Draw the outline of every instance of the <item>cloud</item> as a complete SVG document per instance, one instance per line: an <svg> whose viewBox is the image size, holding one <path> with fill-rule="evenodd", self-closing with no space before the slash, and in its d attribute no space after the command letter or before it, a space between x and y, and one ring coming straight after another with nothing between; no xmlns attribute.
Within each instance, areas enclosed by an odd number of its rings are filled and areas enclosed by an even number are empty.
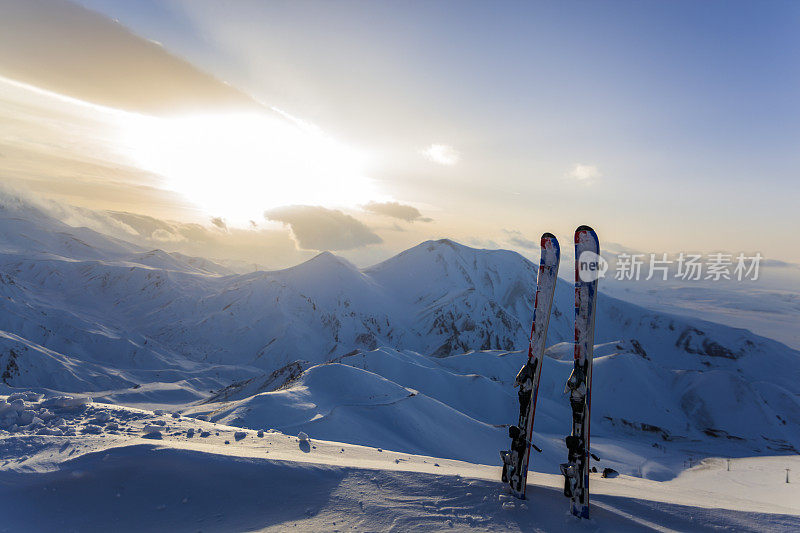
<svg viewBox="0 0 800 533"><path fill-rule="evenodd" d="M82 100L116 108L128 109L151 114L237 106L253 110L258 106L249 96L197 68L190 63L169 53L161 46L136 35L119 23L74 2L18 2L13 6L4 4L0 27L0 62L3 66L4 76Z"/></svg>
<svg viewBox="0 0 800 533"><path fill-rule="evenodd" d="M428 159L436 163L447 166L452 166L459 162L460 158L460 153L451 146L443 144L433 144L420 152Z"/></svg>
<svg viewBox="0 0 800 533"><path fill-rule="evenodd" d="M167 230L162 228L158 228L151 233L150 239L157 242L166 243L172 243L186 241L186 238L179 234L171 232Z"/></svg>
<svg viewBox="0 0 800 533"><path fill-rule="evenodd" d="M395 218L409 222L421 221L422 222L431 222L432 218L423 217L419 210L412 206L401 204L397 202L370 202L361 207L366 211L381 215Z"/></svg>
<svg viewBox="0 0 800 533"><path fill-rule="evenodd" d="M211 219L211 223L216 227L224 231L227 231L227 225L225 221L222 217L212 217Z"/></svg>
<svg viewBox="0 0 800 533"><path fill-rule="evenodd" d="M298 250L296 242L286 229L253 228L245 229L229 227L227 232L221 231L216 226L156 218L148 215L119 211L98 210L73 206L60 201L42 197L28 190L0 183L0 214L31 220L47 220L51 218L71 226L87 227L101 233L141 247L142 251L151 250L155 247L171 252L179 252L185 255L207 258L238 272L249 272L260 269L279 269L295 265L313 256L312 252ZM376 260L385 258L376 255Z"/></svg>
<svg viewBox="0 0 800 533"><path fill-rule="evenodd" d="M87 208L69 205L52 199L41 197L26 189L13 188L5 185L0 185L0 210L5 209L13 211L33 213L51 217L73 227L85 227L99 232L113 235L125 239L139 237L140 233L134 228L105 211L98 211Z"/></svg>
<svg viewBox="0 0 800 533"><path fill-rule="evenodd" d="M574 165L573 169L569 172L568 177L572 178L584 183L588 184L601 177L602 177L602 174L597 166L593 165L586 165L578 163Z"/></svg>
<svg viewBox="0 0 800 533"><path fill-rule="evenodd" d="M498 243L491 239L485 239L477 237L470 237L467 242L468 242L470 246L478 248L491 249L501 249L501 247Z"/></svg>
<svg viewBox="0 0 800 533"><path fill-rule="evenodd" d="M255 228L251 229L243 229L228 227L227 231L222 231L216 226L159 219L150 216L124 212L105 212L110 216L135 229L140 236L134 239L124 238L148 249L155 246L170 252L178 252L191 256L199 256L207 258L239 272L248 272L253 270L283 268L294 265L309 258L311 254L298 250L288 231L283 229L275 230ZM104 232L123 238L121 232L113 230L112 226L107 226Z"/></svg>
<svg viewBox="0 0 800 533"><path fill-rule="evenodd" d="M518 246L522 248L533 250L538 250L540 247L540 243L529 239L525 237L520 231L516 230L510 230L504 229L503 231L507 236L507 241L512 244Z"/></svg>
<svg viewBox="0 0 800 533"><path fill-rule="evenodd" d="M384 242L381 238L370 230L367 226L353 217L338 210L329 209L319 206L295 205L280 207L266 211L264 215L267 220L278 221L290 227L293 236L300 248L316 250L347 250Z"/></svg>

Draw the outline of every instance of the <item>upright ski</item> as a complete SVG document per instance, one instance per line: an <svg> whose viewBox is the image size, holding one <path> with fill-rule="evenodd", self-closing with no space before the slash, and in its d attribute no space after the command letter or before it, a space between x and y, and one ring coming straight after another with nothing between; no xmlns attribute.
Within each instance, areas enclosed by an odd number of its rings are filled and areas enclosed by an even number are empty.
<svg viewBox="0 0 800 533"><path fill-rule="evenodd" d="M510 450L499 452L503 461L502 481L510 484L513 494L519 498L525 498L527 476L531 446L541 452L531 441L540 378L548 327L560 258L560 248L556 238L551 233L544 233L541 238L541 256L537 279L532 327L529 344L528 359L516 377L514 386L519 388L518 395L520 406L518 425L509 427L509 436L512 440Z"/></svg>
<svg viewBox="0 0 800 533"><path fill-rule="evenodd" d="M593 343L598 279L600 272L599 243L596 233L589 226L580 226L575 233L575 333L574 368L566 384L565 393L569 390L572 413L572 433L565 438L568 450L568 462L561 464L561 471L565 478L564 495L571 499L571 514L583 518L589 518L589 491L590 421Z"/></svg>

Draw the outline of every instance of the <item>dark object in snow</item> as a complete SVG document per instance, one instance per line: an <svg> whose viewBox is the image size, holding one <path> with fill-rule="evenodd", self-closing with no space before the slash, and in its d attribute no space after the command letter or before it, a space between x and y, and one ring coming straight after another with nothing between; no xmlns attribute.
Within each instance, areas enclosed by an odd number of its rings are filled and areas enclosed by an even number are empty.
<svg viewBox="0 0 800 533"><path fill-rule="evenodd" d="M615 470L607 467L603 469L602 476L604 478L614 478L618 477L619 473Z"/></svg>

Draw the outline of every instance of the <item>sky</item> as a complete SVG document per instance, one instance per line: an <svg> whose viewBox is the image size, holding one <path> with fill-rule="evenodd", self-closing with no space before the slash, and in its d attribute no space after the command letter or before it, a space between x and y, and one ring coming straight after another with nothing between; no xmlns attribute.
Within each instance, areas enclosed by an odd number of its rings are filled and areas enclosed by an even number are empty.
<svg viewBox="0 0 800 533"><path fill-rule="evenodd" d="M553 232L566 242L577 225L591 224L603 240L650 252L704 251L759 252L772 259L800 262L800 241L793 230L800 194L800 6L790 2L248 2L80 0L81 5L115 20L159 49L257 102L253 108L232 110L213 104L189 114L110 98L98 103L97 91L76 94L104 107L70 107L72 116L112 126L117 135L101 135L114 176L101 172L88 181L82 169L48 182L43 169L14 181L88 208L120 210L183 223L203 223L263 246L262 260L278 266L320 249L334 249L359 264L372 263L428 238L450 237L473 246L510 248L528 254L543 231ZM197 93L215 98L226 91L186 73L182 80L207 87ZM73 89L63 80L29 79L58 94ZM18 87L4 92L6 102L23 98ZM6 105L6 120L20 109L17 103ZM147 78L160 80L171 64ZM118 64L137 64L133 54ZM84 33L112 40L100 31Z"/></svg>

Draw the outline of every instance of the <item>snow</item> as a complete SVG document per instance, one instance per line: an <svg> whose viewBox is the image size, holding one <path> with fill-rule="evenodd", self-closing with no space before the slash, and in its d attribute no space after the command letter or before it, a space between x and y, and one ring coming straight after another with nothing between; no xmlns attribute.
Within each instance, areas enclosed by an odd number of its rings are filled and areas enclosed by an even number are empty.
<svg viewBox="0 0 800 533"><path fill-rule="evenodd" d="M733 529L759 531L786 531L800 527L800 484L785 483L780 470L785 464L800 469L798 458L768 457L735 460L729 473L723 460L706 460L670 482L657 482L623 475L611 480L592 474L592 521L580 524L567 514L560 476L532 473L525 503L512 499L497 480L500 468L316 439L313 447L303 445L305 441L277 432L261 433L189 418L175 419L139 409L90 403L82 410L70 410L64 422L74 428L84 428L103 411L126 429L76 437L33 435L26 428L0 439L0 494L5 530L45 531L50 530L188 531L273 530L419 530L442 529L466 530L553 531L569 530L616 531ZM152 425L164 429L161 441L143 440ZM25 407L41 412L43 402L25 402ZM735 484L719 482L732 475Z"/></svg>
<svg viewBox="0 0 800 533"><path fill-rule="evenodd" d="M528 502L510 500L500 483L499 450L508 447L507 425L515 422L518 408L513 379L525 359L537 267L514 252L477 250L446 240L426 242L371 268L360 269L328 252L288 270L235 275L209 261L137 247L83 228L70 228L25 205L0 205L0 517L0 531L105 530L366 530L451 529L636 531L641 530L798 530L800 479L785 484L786 467L800 473L800 352L745 330L646 309L599 293L593 382L592 451L601 458L591 465L620 472L614 479L591 475L592 521L578 524L569 517L557 465L565 460L570 414L563 388L572 366L573 285L557 281L533 439L543 451L532 456Z"/></svg>

